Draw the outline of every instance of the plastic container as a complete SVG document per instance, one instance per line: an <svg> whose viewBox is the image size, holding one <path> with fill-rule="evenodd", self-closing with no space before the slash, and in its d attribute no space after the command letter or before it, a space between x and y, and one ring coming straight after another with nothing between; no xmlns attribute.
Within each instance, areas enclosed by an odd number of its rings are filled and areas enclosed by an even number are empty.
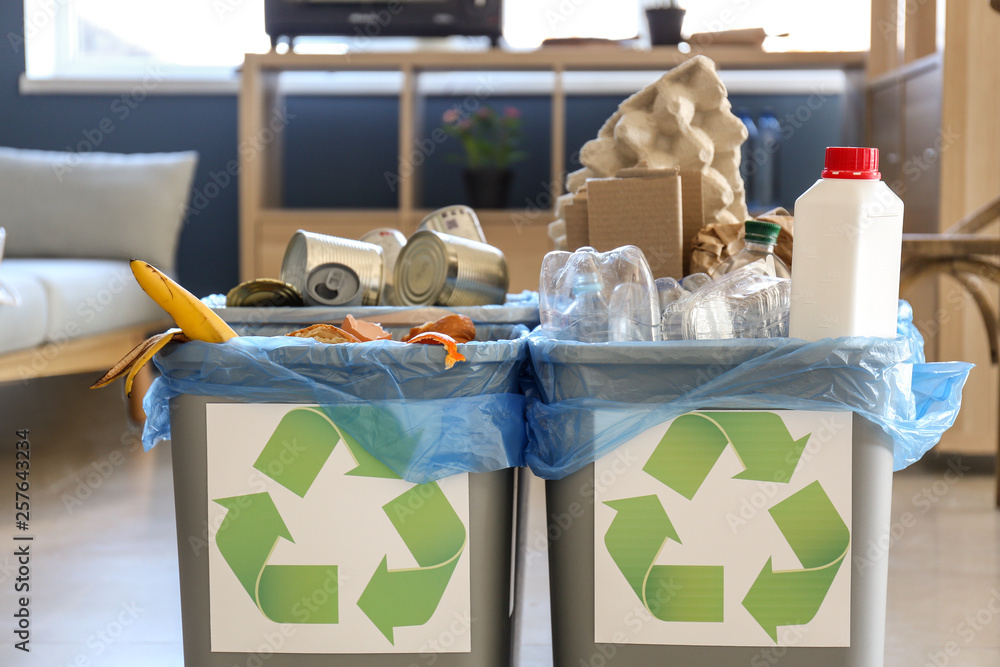
<svg viewBox="0 0 1000 667"><path fill-rule="evenodd" d="M549 541L549 561L554 667L575 667L595 664L593 656L601 656L600 665L625 666L667 664L689 667L718 667L722 665L779 665L783 667L881 667L883 663L888 559L887 550L877 550L875 559L864 558L860 550L878 542L889 529L891 502L892 464L892 441L882 430L856 415L853 427L853 455L852 538L857 546L851 567L851 647L831 648L785 646L655 646L595 642L595 486L599 485L594 463L566 478L546 481L546 498L549 536L558 535ZM780 629L782 633L802 629L792 626ZM637 611L635 623L642 622L641 611Z"/></svg>
<svg viewBox="0 0 1000 667"><path fill-rule="evenodd" d="M718 266L713 274L716 277L729 273L763 259L768 267L768 272L779 278L791 278L791 272L781 259L775 255L774 250L780 231L780 225L764 221L750 220L745 222L745 245L743 249Z"/></svg>
<svg viewBox="0 0 1000 667"><path fill-rule="evenodd" d="M895 336L903 224L903 203L880 178L877 149L832 147L826 150L826 165L821 178L797 200L795 208L795 238L789 336L813 341L829 337L862 336L890 338Z"/></svg>
<svg viewBox="0 0 1000 667"><path fill-rule="evenodd" d="M850 647L797 647L789 636L808 636L810 625L779 627L780 645L699 646L694 640L677 645L646 645L642 643L605 643L595 641L597 569L598 550L605 550L605 530L596 528L597 512L609 511L600 500L601 489L619 483L607 465L600 469L600 461L616 461L620 475L644 466L644 459L615 451L565 477L546 481L554 667L568 667L593 664L593 656L601 656L600 665L621 666L668 664L689 667L717 667L721 665L780 665L784 667L880 667L883 659L888 560L886 550L869 551L889 529L894 442L881 428L857 414L846 421L852 431L851 536L854 551L850 565L846 560L840 570L850 569ZM734 345L729 341L644 346L615 344L594 347L553 342L534 363L547 399L569 406L593 396L596 390L615 403L612 410L621 410L631 403L636 411L655 410L654 401L664 403L694 393L714 378L749 363L776 340ZM599 410L578 413L565 437L575 443L594 443L613 430L614 417ZM722 517L698 524L667 508L684 544L696 544L713 530L728 532L731 525ZM638 597L622 632L627 637L657 620L647 618ZM766 515L768 483L741 482L750 485L743 495ZM618 573L599 584L604 591L608 584L624 587ZM652 491L645 483L626 495L642 496ZM809 374L808 382L823 384L824 372ZM665 541L664 552L684 547ZM686 464L672 462L673 469L687 470ZM763 397L758 407L774 404ZM739 600L747 589L736 586ZM739 505L733 502L732 511L738 515ZM712 408L710 397L702 407Z"/></svg>
<svg viewBox="0 0 1000 667"><path fill-rule="evenodd" d="M211 667L264 663L278 667L406 667L427 662L448 667L508 667L511 647L511 569L515 467L521 464L524 434L522 397L517 392L526 354L524 326L494 325L481 327L492 339L458 346L468 360L445 370L441 348L380 341L355 345L324 345L301 339L238 337L225 346L194 342L170 348L155 359L162 373L147 395L146 447L165 436L172 439L185 664ZM292 413L310 415L307 425L281 430ZM335 603L331 615L311 617L312 612L327 614L330 595ZM319 569L326 578L321 589L313 577Z"/></svg>
<svg viewBox="0 0 1000 667"><path fill-rule="evenodd" d="M206 462L206 408L207 404L231 402L224 398L184 395L171 401L173 432L172 454L177 528L185 665L208 667L262 664L271 667L408 667L428 661L444 667L505 667L509 665L511 645L510 595L512 516L514 497L514 469L469 474L469 517L468 546L471 599L471 617L476 623L470 628L455 620L455 633L471 632L471 653L435 653L433 646L448 644L455 637L448 635L431 637L425 651L404 654L332 655L289 653L282 650L284 644L301 626L282 624L261 635L256 650L244 653L214 652L211 643L210 554L206 541L209 502ZM342 600L341 605L355 604L353 600Z"/></svg>

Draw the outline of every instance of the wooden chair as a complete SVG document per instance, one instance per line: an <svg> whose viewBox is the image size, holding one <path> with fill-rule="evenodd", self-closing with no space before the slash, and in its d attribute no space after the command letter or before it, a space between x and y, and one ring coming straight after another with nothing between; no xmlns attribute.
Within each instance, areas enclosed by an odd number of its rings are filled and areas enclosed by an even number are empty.
<svg viewBox="0 0 1000 667"><path fill-rule="evenodd" d="M980 233L988 224L1000 218L1000 196L960 221L941 234L904 234L900 288L902 292L922 278L931 275L948 275L958 282L969 294L979 309L989 339L991 362L1000 365L1000 322L998 318L998 306L987 292L986 284L1000 285L1000 238ZM998 449L996 503L1000 508L1000 433L998 433Z"/></svg>

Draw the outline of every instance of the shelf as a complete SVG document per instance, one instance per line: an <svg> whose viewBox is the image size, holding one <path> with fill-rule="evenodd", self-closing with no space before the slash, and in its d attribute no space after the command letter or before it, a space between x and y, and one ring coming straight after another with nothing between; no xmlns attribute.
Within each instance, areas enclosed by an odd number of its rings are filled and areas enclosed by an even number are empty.
<svg viewBox="0 0 1000 667"><path fill-rule="evenodd" d="M646 50L601 46L588 48L552 47L522 52L496 50L482 51L433 51L409 53L388 53L368 52L341 54L303 54L287 53L247 54L245 65L262 69L287 71L368 70L395 71L405 67L423 71L459 71L496 69L510 71L547 71L557 69L587 71L672 68L697 55L709 56L720 69L769 69L820 68L837 69L864 68L868 52L770 52L755 48L739 46L721 46L698 48L684 54L675 47L656 47Z"/></svg>
<svg viewBox="0 0 1000 667"><path fill-rule="evenodd" d="M240 272L242 280L277 275L287 241L298 228L355 239L374 228L391 227L410 234L428 211L420 203L420 173L400 160L397 210L324 210L282 209L282 128L269 128L284 104L279 82L282 71L391 71L401 73L398 156L407 156L419 143L424 100L417 83L422 73L438 71L540 71L552 73L551 112L550 193L553 200L561 195L566 169L566 93L563 79L566 72L668 70L699 54L712 58L720 69L807 69L812 68L862 70L866 62L866 52L766 52L756 48L735 46L706 47L683 53L674 46L641 50L605 47L550 47L528 52L485 51L433 51L398 53L361 52L338 55L293 54L247 54L242 72L239 105L239 143L255 150L240 152ZM536 289L541 259L550 247L546 225L555 217L548 211L477 211L489 242L504 251L508 258L512 290Z"/></svg>

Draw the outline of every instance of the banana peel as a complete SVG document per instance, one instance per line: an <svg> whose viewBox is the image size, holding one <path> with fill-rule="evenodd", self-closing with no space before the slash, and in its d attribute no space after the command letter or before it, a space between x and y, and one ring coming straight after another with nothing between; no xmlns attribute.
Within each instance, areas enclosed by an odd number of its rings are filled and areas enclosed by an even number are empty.
<svg viewBox="0 0 1000 667"><path fill-rule="evenodd" d="M179 328L190 340L199 340L212 343L220 343L238 336L236 332L218 315L195 296L178 283L149 263L139 260L131 260L130 267L139 286L172 317Z"/></svg>
<svg viewBox="0 0 1000 667"><path fill-rule="evenodd" d="M101 388L125 375L126 394L130 396L136 374L164 347L171 342L188 342L192 340L220 343L238 336L230 326L199 299L174 280L149 263L139 260L131 260L130 267L139 286L173 318L178 327L151 337L133 348L102 377L92 385L91 389Z"/></svg>
<svg viewBox="0 0 1000 667"><path fill-rule="evenodd" d="M173 342L182 343L191 341L180 329L174 328L162 333L152 336L135 347L129 352L89 388L96 389L106 386L124 375L126 379L125 389L127 395L131 396L132 385L137 374L152 358L159 351L169 343Z"/></svg>

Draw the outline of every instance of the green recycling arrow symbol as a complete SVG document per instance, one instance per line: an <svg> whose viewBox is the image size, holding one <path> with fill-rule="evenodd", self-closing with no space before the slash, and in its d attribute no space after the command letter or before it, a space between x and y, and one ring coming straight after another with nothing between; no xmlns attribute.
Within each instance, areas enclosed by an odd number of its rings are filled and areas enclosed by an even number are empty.
<svg viewBox="0 0 1000 667"><path fill-rule="evenodd" d="M605 502L617 513L605 537L605 543L613 559L647 610L657 618L664 621L694 621L721 622L723 618L723 568L719 566L686 566L653 564L667 540L681 541L660 502L654 495Z"/></svg>
<svg viewBox="0 0 1000 667"><path fill-rule="evenodd" d="M786 483L790 480L810 435L794 440L780 416L770 412L712 412L687 414L676 418L668 429L642 470L688 499L692 499L728 444L732 445L745 469L734 478L739 479Z"/></svg>
<svg viewBox="0 0 1000 667"><path fill-rule="evenodd" d="M385 557L372 576L357 605L392 643L394 627L425 624L435 612L466 545L466 529L437 483L414 486L384 506L383 510L417 562L419 567L389 571ZM339 622L338 566L271 565L267 562L280 538L294 542L268 492L214 500L229 510L215 538L221 553L247 593L266 617L278 623L334 624ZM318 408L295 408L283 417L253 466L303 499L338 443L344 441L356 465L347 475L400 480L399 476L371 455ZM308 612L301 602L308 599Z"/></svg>
<svg viewBox="0 0 1000 667"><path fill-rule="evenodd" d="M768 560L742 603L773 640L777 643L777 626L802 625L811 621L821 606L837 573L847 554L850 541L850 531L817 480L773 507L768 511L805 569L776 572L772 570L772 559Z"/></svg>
<svg viewBox="0 0 1000 667"><path fill-rule="evenodd" d="M789 433L783 419L773 412L713 412L685 414L673 420L642 470L691 501L728 445L732 445L745 468L735 479L789 483L810 435L795 440ZM656 495L605 501L616 513L604 538L607 550L632 589L653 616L664 621L722 622L724 618L724 575L722 565L655 565L668 540L682 541ZM774 572L769 558L742 603L773 640L777 643L777 626L809 623L820 608L849 549L850 531L817 480L777 504L768 511L803 566L802 570Z"/></svg>

